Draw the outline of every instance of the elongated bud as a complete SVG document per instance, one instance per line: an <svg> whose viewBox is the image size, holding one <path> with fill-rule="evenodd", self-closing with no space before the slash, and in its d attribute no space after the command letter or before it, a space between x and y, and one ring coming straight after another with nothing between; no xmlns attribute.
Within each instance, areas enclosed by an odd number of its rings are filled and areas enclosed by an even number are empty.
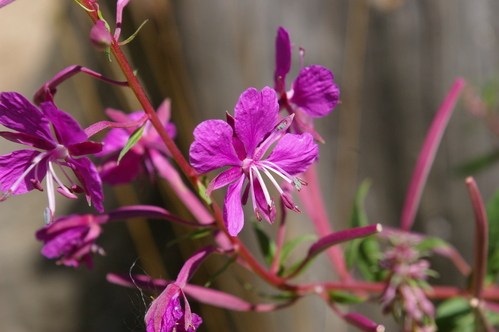
<svg viewBox="0 0 499 332"><path fill-rule="evenodd" d="M90 35L90 40L92 45L96 50L101 51L105 51L111 45L112 41L112 37L106 26L105 22L101 20L98 20L91 30Z"/></svg>

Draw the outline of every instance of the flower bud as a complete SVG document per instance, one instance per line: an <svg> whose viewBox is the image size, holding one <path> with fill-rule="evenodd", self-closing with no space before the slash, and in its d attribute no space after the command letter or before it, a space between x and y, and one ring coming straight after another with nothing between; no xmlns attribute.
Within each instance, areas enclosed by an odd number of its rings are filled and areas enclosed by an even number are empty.
<svg viewBox="0 0 499 332"><path fill-rule="evenodd" d="M90 35L90 39L91 43L96 50L100 51L104 51L111 45L112 41L112 37L106 26L105 22L101 20L98 20L91 30Z"/></svg>

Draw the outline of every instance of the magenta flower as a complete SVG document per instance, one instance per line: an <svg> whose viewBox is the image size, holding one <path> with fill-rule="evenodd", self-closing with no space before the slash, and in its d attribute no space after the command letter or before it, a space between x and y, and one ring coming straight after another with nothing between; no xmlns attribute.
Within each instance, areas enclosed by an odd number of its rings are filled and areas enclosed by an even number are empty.
<svg viewBox="0 0 499 332"><path fill-rule="evenodd" d="M216 189L229 185L224 203L224 218L227 229L231 236L236 236L243 227L244 219L242 204L246 203L250 195L252 199L253 209L258 220L262 220L262 215L271 223L275 218L275 204L263 180L262 173L266 175L277 189L286 207L299 212L290 195L282 190L271 173L277 175L300 190L304 182L294 175L304 172L318 156L318 148L310 134L293 135L286 132L293 120L293 114L278 122L279 107L274 89L267 87L261 91L251 88L242 93L236 106L234 118L227 114L227 122L220 120L207 120L198 125L193 132L195 140L190 147L190 159L192 166L199 172L204 173L226 166L231 167L214 178L207 189L207 194ZM270 147L277 142L271 154L265 158ZM243 186L247 179L249 183L243 191Z"/></svg>
<svg viewBox="0 0 499 332"><path fill-rule="evenodd" d="M152 304L145 316L146 328L146 332L194 332L202 322L202 319L196 314L191 312L189 304L182 289L174 283L172 283L166 287L166 288ZM185 307L182 307L180 298L182 298Z"/></svg>
<svg viewBox="0 0 499 332"><path fill-rule="evenodd" d="M101 225L109 220L107 215L97 216L89 214L85 215L73 215L56 219L55 221L36 232L36 238L44 243L42 250L42 254L46 257L51 259L60 257L57 263L60 264L77 267L83 262L90 268L92 267L92 257L94 253L104 254L103 249L96 245L95 241L100 235L102 231Z"/></svg>
<svg viewBox="0 0 499 332"><path fill-rule="evenodd" d="M129 183L145 170L152 177L157 169L161 174L165 167L165 163L169 163L167 158L170 154L153 126L148 122L145 126L143 134L139 141L125 154L118 164L117 161L119 153L126 144L133 131L132 129L118 128L111 129L103 140L104 146L101 152L95 156L112 155L99 167L101 179L105 182L114 185ZM170 117L170 107L169 100L165 100L158 108L157 113L160 120L171 137L176 136L176 129L173 123L169 123ZM113 109L107 109L106 112L109 117L117 122L125 122L136 121L143 117L145 111L140 111L129 114Z"/></svg>
<svg viewBox="0 0 499 332"><path fill-rule="evenodd" d="M103 212L103 196L101 180L93 163L86 157L79 157L84 155L97 153L103 148L101 143L87 141L87 136L80 126L71 116L57 108L52 101L41 103L39 110L20 94L13 92L5 92L0 95L0 124L17 132L0 132L0 136L10 141L26 145L36 149L18 150L0 157L0 182L3 193L0 197L0 201L4 201L12 194L22 194L35 189L43 191L41 182L46 176L47 182L49 206L47 219L51 221L55 210L54 183L58 185L57 191L68 198L77 198L74 193L85 193L88 203L92 202L98 211ZM66 187L55 171L56 166L60 169L71 185ZM77 185L69 176L62 166L71 169L82 186ZM51 132L51 124L54 133Z"/></svg>
<svg viewBox="0 0 499 332"><path fill-rule="evenodd" d="M274 87L280 98L280 105L288 110L288 112L298 114L295 120L297 132L309 132L315 135L310 118L323 117L331 112L338 102L339 98L339 89L334 83L334 77L332 72L328 69L322 66L314 65L302 68L292 85L290 90L286 92L286 77L291 68L292 48L288 31L280 26L277 31L276 44L276 67L274 75Z"/></svg>
<svg viewBox="0 0 499 332"><path fill-rule="evenodd" d="M211 246L207 246L197 250L184 264L175 281L167 286L159 296L153 302L145 315L146 331L149 332L194 332L203 321L197 314L191 312L190 306L184 293L183 289L191 278L201 263L212 253L219 250ZM182 309L180 297L182 298L184 306Z"/></svg>

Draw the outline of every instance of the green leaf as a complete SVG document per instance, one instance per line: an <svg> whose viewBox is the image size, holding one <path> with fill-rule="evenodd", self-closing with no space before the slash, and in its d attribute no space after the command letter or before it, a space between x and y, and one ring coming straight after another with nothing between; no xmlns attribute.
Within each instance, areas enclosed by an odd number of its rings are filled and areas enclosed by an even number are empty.
<svg viewBox="0 0 499 332"><path fill-rule="evenodd" d="M128 140L126 144L120 153L117 162L118 165L120 161L124 156L140 139L141 138L144 131L145 126L145 122L143 125L134 131Z"/></svg>
<svg viewBox="0 0 499 332"><path fill-rule="evenodd" d="M454 172L456 176L461 177L465 177L470 175L475 174L481 171L495 163L499 160L499 151L493 151L480 156L465 163L457 167Z"/></svg>
<svg viewBox="0 0 499 332"><path fill-rule="evenodd" d="M436 248L445 248L449 247L449 244L445 241L439 238L435 237L427 237L416 246L415 247L416 250L420 252L423 251L430 251Z"/></svg>
<svg viewBox="0 0 499 332"><path fill-rule="evenodd" d="M264 257L266 262L270 265L275 255L276 249L276 245L274 241L268 237L261 226L259 222L253 221L253 228L257 237L260 249Z"/></svg>
<svg viewBox="0 0 499 332"><path fill-rule="evenodd" d="M347 292L339 291L329 291L329 296L330 300L336 303L341 304L356 304L364 302L369 299L367 297L363 297L352 294Z"/></svg>
<svg viewBox="0 0 499 332"><path fill-rule="evenodd" d="M357 191L351 213L350 218L350 228L358 227L367 226L369 225L366 214L363 207L364 201L369 189L370 185L370 180L364 180ZM345 252L345 257L348 269L352 268L358 259L359 247L363 240L364 239L357 239L349 242Z"/></svg>
<svg viewBox="0 0 499 332"><path fill-rule="evenodd" d="M310 240L316 240L318 236L311 234L304 234L293 239L284 244L281 250L280 259L281 264L284 264L287 259L294 248L299 244L305 241Z"/></svg>
<svg viewBox="0 0 499 332"><path fill-rule="evenodd" d="M444 301L436 308L436 322L439 331L460 332L470 332L474 331L474 316L471 310L468 300L462 297L456 297Z"/></svg>
<svg viewBox="0 0 499 332"><path fill-rule="evenodd" d="M499 271L499 190L494 193L494 194L487 204L486 209L489 226L488 252L488 256L487 273L491 278L495 279Z"/></svg>
<svg viewBox="0 0 499 332"><path fill-rule="evenodd" d="M198 193L200 197L210 205L212 204L212 202L211 198L207 195L206 194L207 184L205 183L206 179L204 176L201 180L204 180L202 181L198 180L197 185Z"/></svg>
<svg viewBox="0 0 499 332"><path fill-rule="evenodd" d="M235 262L236 262L237 258L236 256L232 256L217 272L215 272L205 284L204 287L210 287L214 280L224 272L225 272L228 267Z"/></svg>
<svg viewBox="0 0 499 332"><path fill-rule="evenodd" d="M212 229L206 228L202 228L195 231L176 238L168 242L166 246L169 247L173 246L173 245L185 240L199 239L200 238L210 235L212 231Z"/></svg>
<svg viewBox="0 0 499 332"><path fill-rule="evenodd" d="M146 19L138 28L131 36L124 41L119 43L120 45L124 45L129 43L130 42L135 38L138 33L142 28L148 21L148 19Z"/></svg>

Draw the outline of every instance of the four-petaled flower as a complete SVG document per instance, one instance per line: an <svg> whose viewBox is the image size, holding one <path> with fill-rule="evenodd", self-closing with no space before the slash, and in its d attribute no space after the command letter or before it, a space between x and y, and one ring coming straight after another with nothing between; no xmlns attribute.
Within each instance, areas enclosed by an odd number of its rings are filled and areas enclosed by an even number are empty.
<svg viewBox="0 0 499 332"><path fill-rule="evenodd" d="M276 68L274 74L274 87L280 98L279 102L282 108L284 108L291 114L296 113L294 129L299 133L304 132L309 132L316 138L321 140L319 135L313 130L312 118L323 117L331 112L338 102L339 98L339 89L334 83L334 77L331 71L324 67L317 65L312 65L301 69L298 75L292 84L291 89L286 92L286 77L291 68L292 48L288 31L280 26L277 31L276 44Z"/></svg>
<svg viewBox="0 0 499 332"><path fill-rule="evenodd" d="M51 221L55 210L54 181L58 186L57 191L68 198L78 198L74 193L85 193L88 203L93 203L98 211L103 212L103 196L101 180L93 163L86 157L80 157L89 154L94 154L102 150L102 143L87 141L88 136L70 115L60 110L51 101L40 103L40 111L20 94L13 92L5 92L0 95L0 124L17 132L0 132L0 136L10 141L27 145L39 150L30 149L18 150L0 157L0 182L3 193L0 197L0 201L4 201L12 194L22 194L35 189L42 190L41 181L46 177L49 205L46 215L46 220ZM68 175L62 166L71 169L82 186L77 185ZM64 184L54 170L57 166L70 183L69 187ZM51 123L54 135L51 131Z"/></svg>
<svg viewBox="0 0 499 332"><path fill-rule="evenodd" d="M195 140L190 147L190 160L192 165L198 172L205 173L224 166L231 167L214 178L207 189L207 194L216 189L229 185L224 203L224 218L227 229L231 236L236 236L243 227L244 217L242 206L251 194L254 212L259 221L263 216L271 223L275 218L275 204L263 180L262 173L266 175L277 189L286 207L299 212L290 195L281 188L270 172L277 175L300 190L304 182L294 175L304 172L318 156L318 147L309 133L297 135L286 133L293 119L293 114L278 122L279 107L274 89L267 87L261 91L251 88L242 93L236 106L234 118L227 114L227 122L220 120L207 120L198 125L193 132ZM269 157L265 157L271 146L278 141ZM243 192L243 186L247 178L249 183Z"/></svg>
<svg viewBox="0 0 499 332"><path fill-rule="evenodd" d="M61 257L56 263L77 267L83 262L90 268L92 267L92 257L94 253L104 254L104 249L95 244L95 240L99 237L102 231L101 225L109 220L107 215L97 216L89 214L85 215L73 215L56 219L54 222L44 227L36 232L36 239L45 242L41 252L46 257L51 259Z"/></svg>
<svg viewBox="0 0 499 332"><path fill-rule="evenodd" d="M132 129L117 128L111 129L103 140L104 146L101 152L95 155L98 157L109 154L112 156L99 167L101 177L103 181L112 185L116 185L128 183L134 179L145 169L150 176L152 181L156 170L161 174L169 171L170 167L165 163L170 163L166 157L170 155L169 151L165 146L154 127L149 122L145 124L143 133L140 139L123 157L118 164L117 161L119 152L123 149L132 133ZM172 139L176 134L176 130L175 125L169 122L170 116L170 105L169 100L166 100L158 107L157 114L161 122ZM140 111L129 114L113 109L107 109L106 114L112 119L117 122L125 122L136 121L143 117L145 111Z"/></svg>

